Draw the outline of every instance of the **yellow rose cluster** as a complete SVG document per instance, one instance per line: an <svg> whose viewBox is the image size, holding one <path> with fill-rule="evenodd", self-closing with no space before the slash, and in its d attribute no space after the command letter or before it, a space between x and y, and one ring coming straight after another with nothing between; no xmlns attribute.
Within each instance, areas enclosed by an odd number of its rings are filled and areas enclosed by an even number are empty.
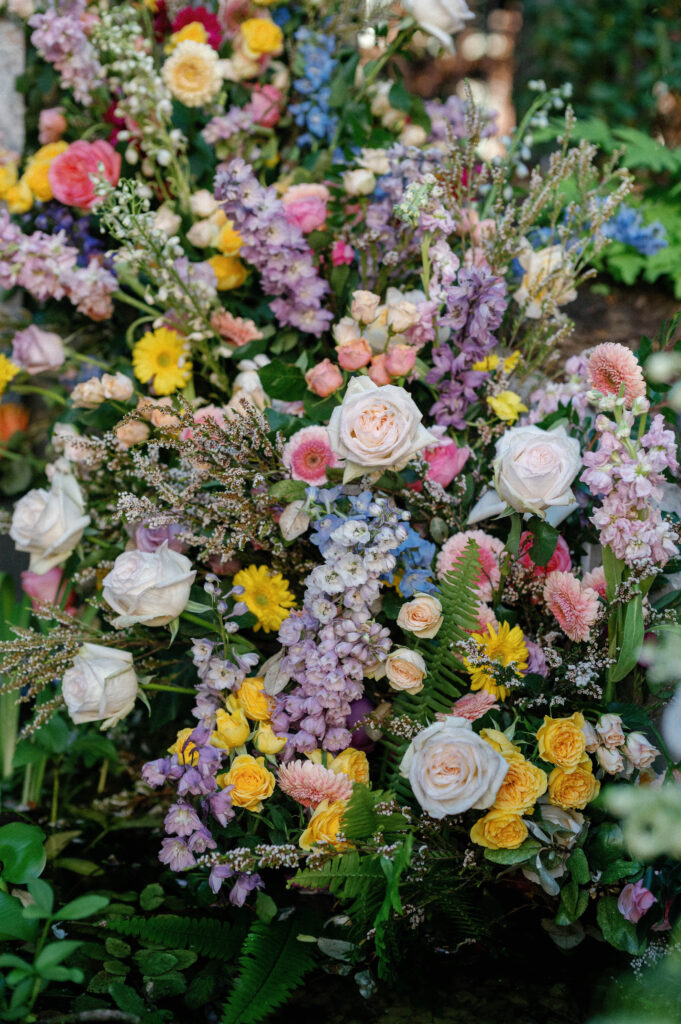
<svg viewBox="0 0 681 1024"><path fill-rule="evenodd" d="M306 828L299 839L299 845L304 850L308 850L317 843L331 843L338 849L346 849L350 844L344 841L338 841L338 835L347 801L323 799L317 806ZM364 784L369 783L369 764L365 753L350 746L332 758L327 756L325 761L321 750L315 750L306 756L315 763L321 764L337 774L343 773L353 782Z"/></svg>
<svg viewBox="0 0 681 1024"><path fill-rule="evenodd" d="M52 199L53 195L48 175L50 165L57 156L68 148L68 143L63 140L42 145L28 160L23 174L19 180L16 163L8 162L0 165L0 199L6 201L10 214L22 214L31 209L35 200L46 202Z"/></svg>
<svg viewBox="0 0 681 1024"><path fill-rule="evenodd" d="M553 719L547 715L537 734L539 754L542 759L555 765L548 782L548 797L550 803L565 810L582 809L598 795L601 783L594 777L592 763L586 752L586 743L584 731L584 716L576 711L571 717Z"/></svg>
<svg viewBox="0 0 681 1024"><path fill-rule="evenodd" d="M510 742L504 733L490 729L482 729L479 735L507 761L508 770L491 809L475 823L470 834L473 842L490 849L514 849L520 846L528 835L528 830L522 816L533 813L536 801L546 792L548 783L546 772L526 760L519 748Z"/></svg>

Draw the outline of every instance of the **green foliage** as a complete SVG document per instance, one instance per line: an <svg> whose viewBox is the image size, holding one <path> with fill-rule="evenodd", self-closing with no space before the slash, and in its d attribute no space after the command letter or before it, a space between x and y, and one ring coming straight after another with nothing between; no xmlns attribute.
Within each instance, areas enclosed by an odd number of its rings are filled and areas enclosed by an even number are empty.
<svg viewBox="0 0 681 1024"><path fill-rule="evenodd" d="M140 916L110 918L107 923L108 929L119 934L140 939L144 943L151 944L170 949L192 950L202 956L219 959L228 959L235 944L239 942L241 937L237 929L232 929L226 922L212 918L195 918L169 914L163 914L148 918Z"/></svg>
<svg viewBox="0 0 681 1024"><path fill-rule="evenodd" d="M619 910L616 896L606 895L599 900L597 908L597 920L606 941L616 948L633 955L639 955L644 951L646 943L644 939L639 939L636 932L636 926L625 918Z"/></svg>

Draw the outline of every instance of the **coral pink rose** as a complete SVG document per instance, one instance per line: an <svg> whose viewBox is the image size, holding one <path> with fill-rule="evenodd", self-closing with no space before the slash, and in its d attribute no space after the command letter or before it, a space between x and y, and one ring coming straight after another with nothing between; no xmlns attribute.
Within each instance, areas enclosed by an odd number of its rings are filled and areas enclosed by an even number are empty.
<svg viewBox="0 0 681 1024"><path fill-rule="evenodd" d="M245 109L253 119L254 123L266 128L271 128L275 126L281 117L280 105L283 98L282 91L275 86L270 84L263 85L255 84L250 100Z"/></svg>
<svg viewBox="0 0 681 1024"><path fill-rule="evenodd" d="M41 145L44 145L56 142L60 140L67 128L67 123L61 108L56 107L54 108L47 108L41 111L39 117L39 141Z"/></svg>
<svg viewBox="0 0 681 1024"><path fill-rule="evenodd" d="M373 357L368 373L372 381L378 386L382 386L390 384L392 379L386 368L386 355L382 353Z"/></svg>
<svg viewBox="0 0 681 1024"><path fill-rule="evenodd" d="M470 449L466 447L459 447L454 440L449 440L445 443L427 448L422 454L424 458L429 464L429 468L426 474L427 479L446 488L463 468L470 454Z"/></svg>
<svg viewBox="0 0 681 1024"><path fill-rule="evenodd" d="M308 388L320 397L328 397L340 388L343 382L343 376L339 368L336 366L327 358L306 372L305 377Z"/></svg>
<svg viewBox="0 0 681 1024"><path fill-rule="evenodd" d="M327 214L327 203L331 195L325 185L318 184L302 184L291 186L284 195L282 199L286 218L289 224L299 227L302 232L306 234L324 227Z"/></svg>
<svg viewBox="0 0 681 1024"><path fill-rule="evenodd" d="M405 345L398 345L389 350L386 356L385 367L388 373L393 377L399 377L406 376L414 367L416 356L416 349L411 346Z"/></svg>
<svg viewBox="0 0 681 1024"><path fill-rule="evenodd" d="M641 880L635 883L625 885L618 898L618 908L621 914L629 921L636 924L657 900L652 893L643 884Z"/></svg>
<svg viewBox="0 0 681 1024"><path fill-rule="evenodd" d="M555 551L549 560L546 566L538 566L532 560L530 552L533 541L533 536L528 530L521 534L519 550L519 562L525 568L532 571L534 577L541 577L555 571L568 572L573 567L568 546L563 537L559 536Z"/></svg>
<svg viewBox="0 0 681 1024"><path fill-rule="evenodd" d="M55 566L42 575L27 569L21 573L21 583L23 591L31 598L34 609L39 602L58 603L63 596L64 590L62 583L63 574L60 567ZM73 613L74 598L73 593L69 590L64 607L69 613Z"/></svg>
<svg viewBox="0 0 681 1024"><path fill-rule="evenodd" d="M103 175L112 186L116 185L120 177L121 157L108 142L100 140L92 143L80 140L73 143L53 160L48 171L48 179L55 199L67 205L90 210L96 201L93 182L89 175L100 176L99 166L103 165Z"/></svg>
<svg viewBox="0 0 681 1024"><path fill-rule="evenodd" d="M345 370L352 372L366 365L371 359L371 349L369 343L362 337L352 339L345 344L337 346L336 350L339 364Z"/></svg>

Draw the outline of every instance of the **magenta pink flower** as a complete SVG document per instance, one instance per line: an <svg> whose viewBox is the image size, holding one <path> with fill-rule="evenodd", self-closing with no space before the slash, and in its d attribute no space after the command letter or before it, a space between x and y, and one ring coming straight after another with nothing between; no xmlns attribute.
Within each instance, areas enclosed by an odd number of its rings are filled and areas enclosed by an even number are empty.
<svg viewBox="0 0 681 1024"><path fill-rule="evenodd" d="M543 592L544 600L565 634L573 641L583 641L588 640L591 628L596 621L599 611L598 593L589 587L585 587L569 572L553 572L548 575Z"/></svg>
<svg viewBox="0 0 681 1024"><path fill-rule="evenodd" d="M321 229L325 226L327 211L327 203L330 197L329 189L320 184L309 183L291 186L282 197L282 201L287 222L297 227L305 234Z"/></svg>
<svg viewBox="0 0 681 1024"><path fill-rule="evenodd" d="M326 468L338 466L339 462L330 445L328 430L322 426L309 426L298 431L290 438L283 450L282 461L295 480L301 480L311 485L323 485L326 481Z"/></svg>
<svg viewBox="0 0 681 1024"><path fill-rule="evenodd" d="M352 793L352 781L344 773L336 773L322 765L309 760L296 760L278 768L278 782L281 790L302 805L309 808L315 808L325 799L332 801L349 799Z"/></svg>
<svg viewBox="0 0 681 1024"><path fill-rule="evenodd" d="M107 141L99 140L92 143L82 140L73 143L53 160L48 171L48 179L55 199L67 205L89 210L96 202L93 182L90 175L99 176L99 165L103 165L103 176L114 187L119 180L121 165L121 157Z"/></svg>
<svg viewBox="0 0 681 1024"><path fill-rule="evenodd" d="M636 398L646 396L646 387L641 368L634 354L626 347L617 343L603 343L594 349L588 361L588 378L590 386L604 394L618 395L623 385L626 406L630 408Z"/></svg>
<svg viewBox="0 0 681 1024"><path fill-rule="evenodd" d="M645 887L640 879L635 883L630 883L624 886L618 897L618 908L621 914L629 921L636 924L657 900L649 889Z"/></svg>
<svg viewBox="0 0 681 1024"><path fill-rule="evenodd" d="M498 709L499 705L492 694L484 689L478 691L467 693L456 701L452 708L452 714L456 716L464 718L472 722L484 716L488 711Z"/></svg>
<svg viewBox="0 0 681 1024"><path fill-rule="evenodd" d="M280 106L283 99L283 94L276 86L269 84L261 85L256 82L250 100L245 109L251 116L255 124L268 128L274 127L278 122L281 116Z"/></svg>
<svg viewBox="0 0 681 1024"><path fill-rule="evenodd" d="M500 582L500 565L499 560L504 548L504 543L481 530L468 530L454 535L445 542L437 558L436 566L438 577L443 578L463 558L463 554L470 540L474 540L478 547L477 555L480 569L476 582L479 597L482 602L489 602L492 598L493 592Z"/></svg>
<svg viewBox="0 0 681 1024"><path fill-rule="evenodd" d="M563 537L559 536L556 548L546 566L538 566L531 559L530 550L533 540L533 535L528 531L524 531L520 539L519 556L518 560L525 569L532 570L534 577L542 577L554 571L569 571L572 567L570 554L568 546Z"/></svg>
<svg viewBox="0 0 681 1024"><path fill-rule="evenodd" d="M589 572L585 573L582 580L583 586L588 587L594 590L604 599L606 598L606 585L605 572L603 566L598 566Z"/></svg>
<svg viewBox="0 0 681 1024"><path fill-rule="evenodd" d="M337 239L334 243L331 250L331 257L333 266L340 266L345 264L349 265L353 262L355 254L351 246L341 239Z"/></svg>
<svg viewBox="0 0 681 1024"><path fill-rule="evenodd" d="M211 318L211 326L223 339L236 346L240 347L254 340L258 340L263 336L253 320L235 316L227 310L223 309L213 314Z"/></svg>

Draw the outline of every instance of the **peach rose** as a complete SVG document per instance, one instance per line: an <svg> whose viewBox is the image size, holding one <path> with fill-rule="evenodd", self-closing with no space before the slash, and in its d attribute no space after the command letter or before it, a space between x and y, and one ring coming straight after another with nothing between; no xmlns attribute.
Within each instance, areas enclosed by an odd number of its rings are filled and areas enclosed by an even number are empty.
<svg viewBox="0 0 681 1024"><path fill-rule="evenodd" d="M305 377L308 388L320 397L328 397L340 388L343 382L343 377L341 371L327 358L306 372Z"/></svg>
<svg viewBox="0 0 681 1024"><path fill-rule="evenodd" d="M392 689L414 695L420 692L423 688L423 680L427 674L425 662L422 656L416 652L405 648L397 648L388 655L384 664L386 675Z"/></svg>
<svg viewBox="0 0 681 1024"><path fill-rule="evenodd" d="M442 606L438 598L424 593L417 593L412 600L402 605L397 618L397 624L405 631L413 633L417 638L431 638L436 635L443 623Z"/></svg>
<svg viewBox="0 0 681 1024"><path fill-rule="evenodd" d="M339 364L344 370L352 372L366 365L371 359L371 349L366 339L360 337L352 339L346 343L337 346L336 350Z"/></svg>

